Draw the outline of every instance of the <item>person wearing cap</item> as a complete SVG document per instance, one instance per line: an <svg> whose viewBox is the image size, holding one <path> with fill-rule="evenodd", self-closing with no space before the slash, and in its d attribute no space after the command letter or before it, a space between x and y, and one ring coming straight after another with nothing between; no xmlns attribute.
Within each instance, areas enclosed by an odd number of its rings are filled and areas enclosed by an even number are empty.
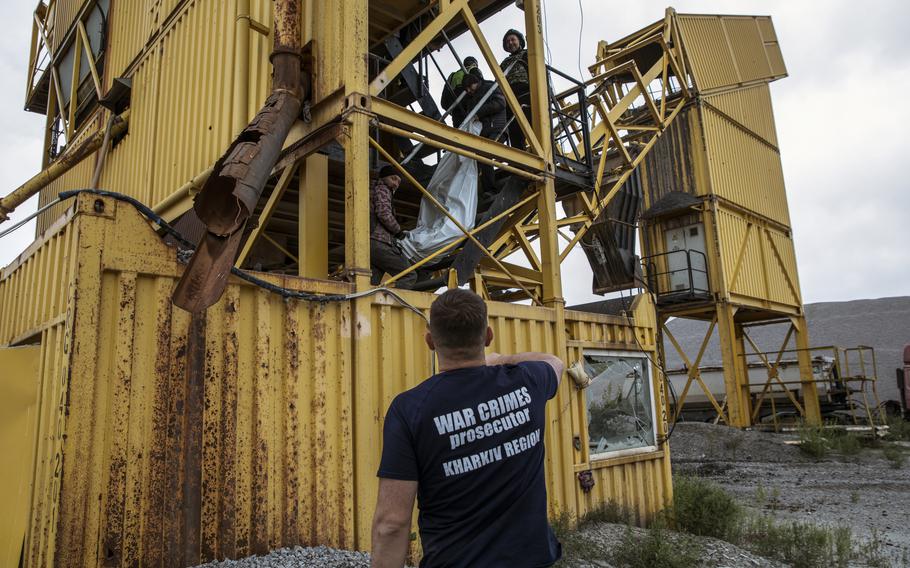
<svg viewBox="0 0 910 568"><path fill-rule="evenodd" d="M473 75L483 80L483 74L479 68L476 58L469 56L464 59L463 64L463 69L459 69L449 75L443 90L441 101L443 107L446 111L454 104L458 97L463 91L463 80L468 74ZM466 115L468 107L463 101L451 109L451 115L453 119L453 124L456 128L460 127Z"/></svg>
<svg viewBox="0 0 910 568"><path fill-rule="evenodd" d="M509 55L501 62L500 66L503 71L507 70L506 79L530 123L531 119L530 106L530 91L526 42L523 34L517 30L509 29L504 36L502 44L503 48ZM507 109L508 119L512 121L509 126L509 137L511 146L521 149L526 147L526 139L517 121L513 119L513 114L511 108Z"/></svg>
<svg viewBox="0 0 910 568"><path fill-rule="evenodd" d="M379 285L384 273L395 275L410 267L410 263L404 254L398 241L407 236L407 231L403 231L395 216L391 197L400 185L401 177L394 167L387 165L380 170L378 178L371 183L370 190L370 241L371 285ZM410 289L417 282L417 273L413 272L396 281L396 287Z"/></svg>

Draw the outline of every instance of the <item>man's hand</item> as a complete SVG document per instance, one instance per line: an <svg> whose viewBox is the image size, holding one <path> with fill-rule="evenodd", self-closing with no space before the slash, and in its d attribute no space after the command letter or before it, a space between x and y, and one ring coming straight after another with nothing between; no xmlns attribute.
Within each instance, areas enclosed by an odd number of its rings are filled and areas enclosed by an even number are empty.
<svg viewBox="0 0 910 568"><path fill-rule="evenodd" d="M394 238L398 240L402 240L408 237L409 235L409 231L403 230L401 231L400 231L394 235Z"/></svg>
<svg viewBox="0 0 910 568"><path fill-rule="evenodd" d="M417 491L417 482L380 478L378 498L372 529L372 541L371 564L372 568L400 568L405 565L412 514Z"/></svg>

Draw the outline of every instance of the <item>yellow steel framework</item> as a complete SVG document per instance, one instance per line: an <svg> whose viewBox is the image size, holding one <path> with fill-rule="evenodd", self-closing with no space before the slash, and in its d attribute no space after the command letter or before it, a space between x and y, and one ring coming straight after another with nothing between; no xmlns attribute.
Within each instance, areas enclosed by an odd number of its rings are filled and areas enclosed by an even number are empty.
<svg viewBox="0 0 910 568"><path fill-rule="evenodd" d="M707 65L684 48L699 32L671 9L662 20L616 42L600 44L589 78L552 93L545 61L541 0L523 1L530 86L530 121L526 118L479 24L483 19L513 3L506 0L303 0L299 14L312 92L285 142L235 264L256 269L275 254L282 260L262 275L269 283L315 294L354 294L340 304L287 302L232 279L223 298L206 314L187 315L167 302L182 266L141 217L117 200L82 195L59 219L60 207L39 217L41 238L0 275L0 340L5 345L41 341L42 405L25 565L151 564L172 565L264 551L276 544L318 543L366 549L383 412L392 396L431 373L429 354L419 347L423 320L382 297L359 295L371 288L369 200L370 174L383 162L401 171L412 210L421 199L455 219L429 191L396 142L405 139L487 164L522 186L516 197L473 227L457 223L463 236L407 270L432 269L446 286L468 283L489 301L498 350L541 349L577 361L588 348L657 353L668 314L643 294L634 302L630 319L566 311L560 265L591 232L635 172L688 116L700 89L715 95L718 112L732 116L724 87L752 88L781 73L771 23L752 22L770 70L750 74L741 50ZM57 68L40 63L72 45L77 58L90 44L84 18L96 1L54 0L36 10L28 99L40 98L47 83L48 143L56 115L64 120L69 151L0 206L9 209L42 187L42 206L51 203L62 189L85 186L92 180L143 201L189 236L200 234L191 203L213 172L211 165L249 121L269 92L270 3L261 1L162 0L147 8L116 1L109 16L113 30L103 68L89 55L94 96L111 95L120 76L134 85L117 99L127 109L90 107L81 122L76 99L64 107ZM566 510L579 515L611 499L637 507L641 523L672 502L664 380L655 374L657 448L596 461L584 441L588 438L585 395L564 381L549 413L547 474L553 515ZM764 291L748 296L741 287L752 269L739 261L730 285L721 263L709 263L713 295L707 305L685 306L672 314L710 319L722 336L728 384L726 401L713 403L729 424L747 425L752 401L741 379L745 314L800 304L785 215L746 214L730 186L725 198L704 201L695 209L719 227L749 219L741 254L759 234L762 253L793 269L788 285L775 287L766 271ZM519 149L459 130L398 104L391 91L400 89L416 60L460 33L473 38L528 143ZM472 247L479 251L468 275L434 262ZM805 321L798 309L789 310L801 362L808 363ZM644 254L660 252L657 223L641 227ZM386 39L408 28L407 42L387 57L374 57ZM433 295L404 291L407 299L425 313ZM592 471L597 484L590 494L579 488L575 475ZM18 301L32 286L40 289L37 300ZM701 384L697 356L688 379ZM719 247L733 229L715 228ZM530 307L495 300L531 300ZM97 149L96 164L81 163ZM408 271L386 278L392 286Z"/></svg>

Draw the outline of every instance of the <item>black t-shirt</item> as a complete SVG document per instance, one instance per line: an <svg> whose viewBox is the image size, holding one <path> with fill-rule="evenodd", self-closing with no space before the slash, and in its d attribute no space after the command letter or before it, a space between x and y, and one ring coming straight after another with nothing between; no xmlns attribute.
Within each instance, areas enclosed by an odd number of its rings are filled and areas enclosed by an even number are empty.
<svg viewBox="0 0 910 568"><path fill-rule="evenodd" d="M528 362L515 365L470 367L440 373L394 398L386 415L379 477L418 481L419 527L423 549L422 567L494 567L527 568L549 566L561 557L561 547L547 522L547 503L544 468L545 403L556 394L558 379L549 363Z"/></svg>

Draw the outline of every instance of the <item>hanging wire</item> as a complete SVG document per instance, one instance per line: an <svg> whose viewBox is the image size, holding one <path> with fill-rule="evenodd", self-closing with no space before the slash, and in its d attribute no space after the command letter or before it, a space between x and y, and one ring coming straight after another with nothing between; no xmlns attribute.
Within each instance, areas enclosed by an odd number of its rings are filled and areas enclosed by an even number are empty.
<svg viewBox="0 0 910 568"><path fill-rule="evenodd" d="M549 33L548 32L548 22L547 5L546 0L541 0L541 4L543 5L544 36L544 41L546 57L545 57L547 65L551 65L552 55L549 47L548 40Z"/></svg>
<svg viewBox="0 0 910 568"><path fill-rule="evenodd" d="M320 303L338 302L361 298L381 293L386 293L402 306L414 312L428 323L428 318L422 311L405 300L393 290L385 287L379 287L351 294L331 294L321 295L280 287L233 266L230 273L247 282L284 298ZM116 192L93 189L79 189L61 192L56 200L46 205L25 219L1 233L0 238L4 237L22 226L30 220L54 205L83 193L112 198L129 204L148 220L158 226L162 231L175 239L181 246L190 251L194 251L196 247L185 238L182 234L145 204L129 196Z"/></svg>
<svg viewBox="0 0 910 568"><path fill-rule="evenodd" d="M580 27L578 40L578 44L577 63L579 74L579 78L583 80L586 78L582 70L581 61L581 55L582 37L584 29L584 12L582 2L582 0L578 0L578 3L580 15Z"/></svg>

